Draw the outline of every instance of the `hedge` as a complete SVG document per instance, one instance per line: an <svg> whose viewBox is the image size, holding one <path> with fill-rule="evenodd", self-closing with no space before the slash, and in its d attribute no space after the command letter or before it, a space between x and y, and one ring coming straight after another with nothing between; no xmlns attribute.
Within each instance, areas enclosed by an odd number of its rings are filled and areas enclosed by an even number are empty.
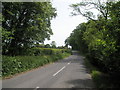
<svg viewBox="0 0 120 90"><path fill-rule="evenodd" d="M42 48L36 47L32 49L32 55L36 55L34 56L41 55L54 55L66 52L69 53L71 53L71 50L67 49L58 49L46 48Z"/></svg>

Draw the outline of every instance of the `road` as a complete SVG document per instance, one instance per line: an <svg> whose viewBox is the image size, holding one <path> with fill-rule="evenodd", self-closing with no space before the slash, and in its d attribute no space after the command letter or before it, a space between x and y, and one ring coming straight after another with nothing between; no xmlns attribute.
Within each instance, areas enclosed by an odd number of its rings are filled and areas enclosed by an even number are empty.
<svg viewBox="0 0 120 90"><path fill-rule="evenodd" d="M2 87L5 88L32 88L33 90L37 90L37 88L94 88L94 85L90 75L87 70L83 63L84 63L83 57L79 55L78 54L75 50L73 53L73 55L69 56L69 57L54 63L46 65L37 69L27 72L23 74L21 74L10 79L3 80L2 83Z"/></svg>

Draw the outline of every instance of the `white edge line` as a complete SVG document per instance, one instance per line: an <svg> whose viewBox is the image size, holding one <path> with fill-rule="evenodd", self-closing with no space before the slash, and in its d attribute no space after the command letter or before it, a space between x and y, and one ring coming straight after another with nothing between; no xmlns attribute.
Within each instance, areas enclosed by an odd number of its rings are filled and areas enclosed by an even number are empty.
<svg viewBox="0 0 120 90"><path fill-rule="evenodd" d="M59 70L59 71L52 75L55 76L67 66L64 66L64 67Z"/></svg>

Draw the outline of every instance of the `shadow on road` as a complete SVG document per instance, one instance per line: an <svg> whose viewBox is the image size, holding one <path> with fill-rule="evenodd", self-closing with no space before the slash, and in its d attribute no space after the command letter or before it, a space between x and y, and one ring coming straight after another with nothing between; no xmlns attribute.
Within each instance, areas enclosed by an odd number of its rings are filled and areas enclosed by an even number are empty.
<svg viewBox="0 0 120 90"><path fill-rule="evenodd" d="M72 55L79 55L79 52L74 50L72 51Z"/></svg>
<svg viewBox="0 0 120 90"><path fill-rule="evenodd" d="M83 64L84 61L83 60L84 57L82 55L81 57L78 51L72 51L72 55L62 60L57 61L57 63L65 63L69 62L72 63L76 63Z"/></svg>
<svg viewBox="0 0 120 90"><path fill-rule="evenodd" d="M65 82L71 85L72 87L73 88L95 88L93 83L91 79L75 79L77 80L72 80ZM91 89L91 90L92 90L93 89Z"/></svg>
<svg viewBox="0 0 120 90"><path fill-rule="evenodd" d="M93 87L94 89L95 90L95 87L91 78L89 75L89 70L87 70L86 66L84 64L84 58L82 55L81 57L78 51L72 51L72 56L70 56L68 60L71 60L71 63L78 63L76 64L72 64L74 65L78 65L78 68L73 71L79 73L79 79L73 79L66 82L67 83L73 87L71 88L90 88L92 90ZM64 62L65 62L65 60L61 61ZM67 59L66 61L68 62Z"/></svg>

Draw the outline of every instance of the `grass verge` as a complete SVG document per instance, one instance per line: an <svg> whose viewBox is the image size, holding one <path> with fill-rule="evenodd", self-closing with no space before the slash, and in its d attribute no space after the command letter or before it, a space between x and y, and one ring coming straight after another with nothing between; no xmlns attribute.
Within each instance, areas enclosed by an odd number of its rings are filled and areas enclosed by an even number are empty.
<svg viewBox="0 0 120 90"><path fill-rule="evenodd" d="M85 58L84 61L85 61L85 65L89 70L93 80L97 89L100 90L98 89L103 90L107 90L111 88L111 89L118 88L119 88L120 84L120 82L118 78L120 77L115 78L117 77L113 76L112 76L106 73L104 73L101 71L96 67L91 64L89 60Z"/></svg>
<svg viewBox="0 0 120 90"><path fill-rule="evenodd" d="M67 53L59 53L61 54L50 55L36 56L17 56L13 57L9 56L3 56L2 67L2 78L4 79L8 77L10 77L16 74L30 70L34 69L49 63L54 62L58 60L62 59L69 56L71 54Z"/></svg>

